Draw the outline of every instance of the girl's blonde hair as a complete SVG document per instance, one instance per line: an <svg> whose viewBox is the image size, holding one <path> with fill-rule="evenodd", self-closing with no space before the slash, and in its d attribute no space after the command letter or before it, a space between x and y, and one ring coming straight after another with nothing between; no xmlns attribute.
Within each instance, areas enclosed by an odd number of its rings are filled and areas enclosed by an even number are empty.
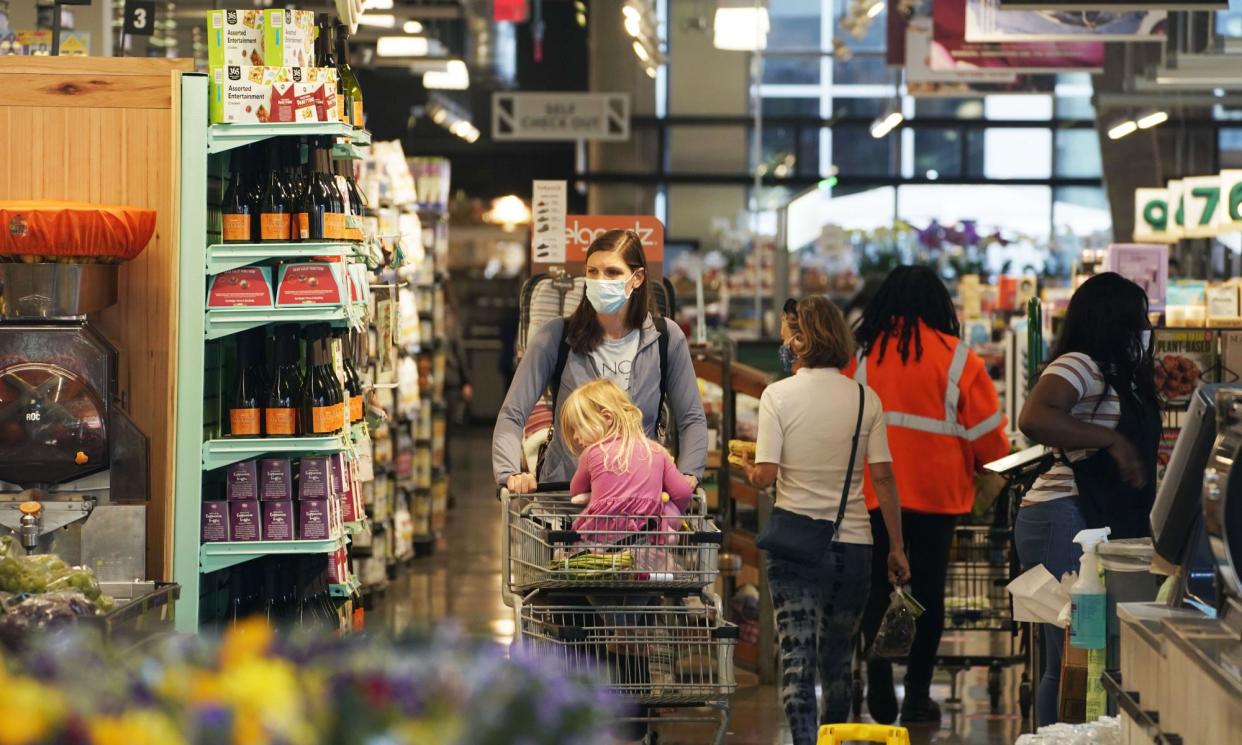
<svg viewBox="0 0 1242 745"><path fill-rule="evenodd" d="M618 386L609 380L600 379L589 382L572 392L564 402L560 417L561 434L566 445L574 455L580 457L591 448L613 437L619 442L614 457L610 460L605 452L603 465L605 470L615 473L629 472L631 454L636 443L643 443L648 459L652 457L653 443L647 438L643 429L642 412Z"/></svg>

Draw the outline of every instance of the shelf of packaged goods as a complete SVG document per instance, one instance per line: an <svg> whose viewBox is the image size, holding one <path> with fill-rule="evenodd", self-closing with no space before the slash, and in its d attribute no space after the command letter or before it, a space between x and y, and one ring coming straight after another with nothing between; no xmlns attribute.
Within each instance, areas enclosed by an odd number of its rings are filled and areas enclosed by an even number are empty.
<svg viewBox="0 0 1242 745"><path fill-rule="evenodd" d="M345 451L346 445L340 434L324 436L284 437L239 438L225 438L209 440L202 444L202 468L206 471L222 468L235 463L260 457L266 455L327 455Z"/></svg>
<svg viewBox="0 0 1242 745"><path fill-rule="evenodd" d="M329 592L332 597L341 598L348 598L360 595L362 587L360 581L355 577L350 577L346 583L329 585Z"/></svg>
<svg viewBox="0 0 1242 745"><path fill-rule="evenodd" d="M206 274L213 275L263 261L303 258L308 259L323 257L344 258L356 255L356 245L348 242L300 242L298 243L260 243L216 244L208 245L206 253Z"/></svg>
<svg viewBox="0 0 1242 745"><path fill-rule="evenodd" d="M369 144L371 135L364 130L359 130L344 122L291 122L281 123L214 124L208 128L207 149L209 153L219 153L275 137L288 136L316 136L351 137L356 144Z"/></svg>
<svg viewBox="0 0 1242 745"><path fill-rule="evenodd" d="M365 151L360 147L360 143L355 142L345 143L341 142L335 144L332 149L332 158L335 160L363 160L366 156Z"/></svg>
<svg viewBox="0 0 1242 745"><path fill-rule="evenodd" d="M208 308L206 312L205 335L208 340L219 339L254 328L271 324L328 323L334 326L357 326L361 321L365 307L364 302L334 305L314 306L307 305L289 306Z"/></svg>
<svg viewBox="0 0 1242 745"><path fill-rule="evenodd" d="M228 568L260 557L279 555L326 555L344 548L348 543L348 537L343 534L324 540L262 541L206 543L202 544L200 550L200 572L204 574Z"/></svg>

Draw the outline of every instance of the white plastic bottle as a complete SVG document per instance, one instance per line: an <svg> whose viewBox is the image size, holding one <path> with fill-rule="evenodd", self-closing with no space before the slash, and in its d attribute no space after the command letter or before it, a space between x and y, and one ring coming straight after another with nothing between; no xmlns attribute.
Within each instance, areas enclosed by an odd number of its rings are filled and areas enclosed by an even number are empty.
<svg viewBox="0 0 1242 745"><path fill-rule="evenodd" d="M1107 633L1105 588L1100 578L1100 568L1097 550L1098 544L1105 542L1112 529L1106 528L1080 530L1073 542L1080 544L1083 550L1078 578L1071 590L1072 619L1070 633L1070 642L1073 647L1085 649L1103 649L1106 645Z"/></svg>

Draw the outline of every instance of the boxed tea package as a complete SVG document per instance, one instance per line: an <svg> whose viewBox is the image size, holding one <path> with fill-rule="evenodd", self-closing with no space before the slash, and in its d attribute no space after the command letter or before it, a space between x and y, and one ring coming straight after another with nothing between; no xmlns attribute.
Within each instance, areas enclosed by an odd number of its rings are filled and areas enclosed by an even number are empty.
<svg viewBox="0 0 1242 745"><path fill-rule="evenodd" d="M289 459L263 459L260 464L260 499L274 501L287 501L293 499L293 486L292 463Z"/></svg>
<svg viewBox="0 0 1242 745"><path fill-rule="evenodd" d="M235 9L231 10L214 10L208 12L208 63L210 67L264 65L264 32L262 11L253 9Z"/></svg>
<svg viewBox="0 0 1242 745"><path fill-rule="evenodd" d="M229 538L229 503L225 501L213 500L204 500L202 504L201 533L201 541L205 543L210 542L227 542Z"/></svg>
<svg viewBox="0 0 1242 745"><path fill-rule="evenodd" d="M285 264L281 265L277 293L277 305L337 305L343 303L341 264L335 263L306 262Z"/></svg>
<svg viewBox="0 0 1242 745"><path fill-rule="evenodd" d="M256 500L235 500L229 502L230 526L231 540L235 542L244 541L262 541L260 503Z"/></svg>
<svg viewBox="0 0 1242 745"><path fill-rule="evenodd" d="M266 267L243 267L226 271L211 278L208 294L208 308L229 307L271 307L273 303L270 268Z"/></svg>
<svg viewBox="0 0 1242 745"><path fill-rule="evenodd" d="M263 535L265 540L273 541L294 540L294 525L297 519L293 501L261 501Z"/></svg>
<svg viewBox="0 0 1242 745"><path fill-rule="evenodd" d="M326 499L332 495L329 459L325 457L302 457L299 462L298 491L298 498L303 500L312 499Z"/></svg>
<svg viewBox="0 0 1242 745"><path fill-rule="evenodd" d="M304 499L298 501L299 514L297 538L303 540L326 540L331 537L329 499Z"/></svg>
<svg viewBox="0 0 1242 745"><path fill-rule="evenodd" d="M311 67L314 63L315 24L313 12L288 9L270 9L262 11L263 64L278 67Z"/></svg>
<svg viewBox="0 0 1242 745"><path fill-rule="evenodd" d="M232 464L228 467L226 473L226 495L228 500L257 500L259 495L258 462L254 460L250 460Z"/></svg>

